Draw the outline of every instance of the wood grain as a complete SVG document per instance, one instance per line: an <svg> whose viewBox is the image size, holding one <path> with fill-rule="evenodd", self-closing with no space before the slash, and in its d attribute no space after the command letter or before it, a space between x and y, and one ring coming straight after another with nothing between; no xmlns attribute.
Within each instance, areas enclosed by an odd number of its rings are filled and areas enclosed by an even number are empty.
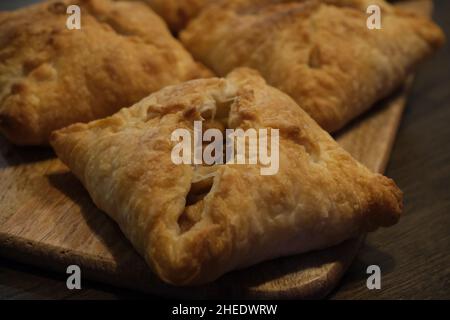
<svg viewBox="0 0 450 320"><path fill-rule="evenodd" d="M407 106L387 171L388 176L392 177L404 192L405 198L404 216L399 224L394 227L381 230L368 236L364 246L360 251L340 284L330 296L334 299L441 299L450 300L450 77L450 44L448 38L450 34L450 0L435 0L434 19L447 35L447 43L435 56L420 67L409 97ZM380 265L382 272L381 290L366 290L366 267L372 264Z"/></svg>
<svg viewBox="0 0 450 320"><path fill-rule="evenodd" d="M1 140L0 145L1 156L0 161L0 254L21 261L63 272L66 266L74 263L81 266L84 274L93 279L121 286L169 296L204 297L224 296L233 297L298 298L317 298L325 296L337 283L351 262L363 239L350 240L334 248L268 262L241 271L230 273L211 285L197 288L178 289L162 284L151 274L143 261L135 252L113 222L95 208L86 192L70 172L56 159L51 151L34 148L16 148ZM357 158L375 172L384 170L405 103L405 94L403 89L339 134L338 141Z"/></svg>

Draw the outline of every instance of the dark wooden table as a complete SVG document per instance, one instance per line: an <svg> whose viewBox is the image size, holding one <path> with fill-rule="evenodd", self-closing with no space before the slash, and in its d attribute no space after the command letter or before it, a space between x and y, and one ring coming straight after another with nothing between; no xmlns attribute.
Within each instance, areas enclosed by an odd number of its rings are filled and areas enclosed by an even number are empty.
<svg viewBox="0 0 450 320"><path fill-rule="evenodd" d="M446 45L434 58L423 64L419 70L399 132L386 175L393 178L405 193L405 215L397 226L371 234L341 283L329 297L335 299L450 299L450 46ZM59 275L0 258L0 299L106 299L129 298L154 298L141 294L86 281L82 283L82 291L69 291L66 287L64 275ZM435 0L435 20L450 36L450 0ZM366 267L373 264L379 265L382 271L381 290L368 290L366 286ZM11 9L36 0L1 1L0 9Z"/></svg>

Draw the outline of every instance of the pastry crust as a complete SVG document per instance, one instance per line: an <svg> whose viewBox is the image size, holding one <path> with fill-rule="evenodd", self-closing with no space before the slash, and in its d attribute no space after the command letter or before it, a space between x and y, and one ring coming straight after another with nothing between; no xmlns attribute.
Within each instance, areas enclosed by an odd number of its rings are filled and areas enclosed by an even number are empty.
<svg viewBox="0 0 450 320"><path fill-rule="evenodd" d="M269 83L288 94L318 122L327 131L334 132L365 111L401 85L418 62L442 45L444 38L442 31L433 23L425 18L401 11L381 0L315 0L293 1L263 0L233 0L207 6L188 26L180 35L182 41L194 56L222 76L237 67L244 66L257 69ZM369 30L366 25L368 15L365 10L369 4L378 4L382 10L382 30Z"/></svg>
<svg viewBox="0 0 450 320"><path fill-rule="evenodd" d="M389 226L398 222L402 209L402 194L393 181L381 175L373 173L355 160L309 117L289 96L270 86L254 71L247 69L237 69L225 79L216 78L196 80L165 88L151 95L132 107L123 109L113 116L86 124L76 124L52 133L51 143L60 158L81 181L90 194L95 204L117 222L124 233L152 268L164 281L177 285L194 285L212 281L228 271L248 266L266 260L332 246L363 232L372 231L381 226ZM218 120L231 128L278 128L280 132L279 152L280 156L280 167L277 175L265 176L260 174L260 165L225 164L211 167L174 164L171 160L171 151L175 144L171 139L172 132L178 128L192 129L194 120L202 121L209 126Z"/></svg>
<svg viewBox="0 0 450 320"><path fill-rule="evenodd" d="M47 144L50 132L75 122L85 122L110 115L167 85L183 82L187 80L211 75L208 70L195 62L187 51L172 36L162 20L145 3L104 0L78 0L74 1L49 1L29 7L0 15L0 129L13 143L31 145ZM81 30L70 30L66 28L67 13L66 9L69 4L78 4L81 9Z"/></svg>
<svg viewBox="0 0 450 320"><path fill-rule="evenodd" d="M145 0L152 8L157 13L164 19L169 26L172 31L176 33L182 29L187 25L190 20L199 14L201 10L209 4L218 1L216 0Z"/></svg>

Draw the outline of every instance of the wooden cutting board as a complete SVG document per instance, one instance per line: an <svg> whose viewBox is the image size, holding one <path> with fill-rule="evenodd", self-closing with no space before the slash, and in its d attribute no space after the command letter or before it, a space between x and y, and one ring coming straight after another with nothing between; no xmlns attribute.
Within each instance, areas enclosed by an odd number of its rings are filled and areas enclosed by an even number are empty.
<svg viewBox="0 0 450 320"><path fill-rule="evenodd" d="M349 240L340 245L328 249L262 263L247 269L229 273L210 285L192 288L177 288L164 284L153 275L143 260L134 250L113 221L95 207L84 188L70 172L54 155L50 149L14 147L0 137L0 255L64 273L68 265L75 264L81 267L83 277L123 287L140 290L162 296L197 298L227 297L232 298L322 298L334 288L350 264L363 242L363 238ZM406 89L403 88L336 136L340 144L356 158L374 171L383 172L386 165L405 104ZM424 8L429 10L429 1L414 1L426 4Z"/></svg>

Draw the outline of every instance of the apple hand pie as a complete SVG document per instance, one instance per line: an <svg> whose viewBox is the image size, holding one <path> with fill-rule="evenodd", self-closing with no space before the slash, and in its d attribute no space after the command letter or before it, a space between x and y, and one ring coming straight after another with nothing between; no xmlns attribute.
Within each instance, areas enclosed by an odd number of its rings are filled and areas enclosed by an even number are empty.
<svg viewBox="0 0 450 320"><path fill-rule="evenodd" d="M103 0L49 1L12 12L5 12L0 15L0 131L15 144L32 145L47 144L49 136L52 131L76 122L85 122L110 115L167 85L210 75L210 71L193 61L191 56L170 33L163 21L144 3ZM70 30L66 28L67 15L66 10L69 4L79 5L81 9L81 30Z"/></svg>
<svg viewBox="0 0 450 320"><path fill-rule="evenodd" d="M401 85L418 62L442 45L444 38L443 33L435 24L423 17L418 17L395 8L382 0L310 0L298 1L258 0L233 0L207 6L188 26L180 35L182 41L194 56L221 76L240 66L256 68L269 83L288 94L318 122L326 131L333 132L341 128L352 119L361 114ZM369 4L379 4L381 11L382 30L368 30L366 9Z"/></svg>
<svg viewBox="0 0 450 320"><path fill-rule="evenodd" d="M392 225L398 221L402 210L402 194L393 181L379 174L374 174L350 156L297 105L289 96L270 86L254 71L243 68L233 72L224 79L215 78L195 80L162 89L129 108L125 108L111 117L85 124L75 124L52 133L51 143L60 158L82 182L97 206L117 222L123 232L160 278L169 283L177 285L193 285L212 281L228 271L252 265L265 260L332 246L361 233ZM171 154L174 144L170 135L177 129L192 130L194 121L202 121L205 127L223 129L275 128L279 130L279 172L274 175L260 175L261 164L177 165L172 162Z"/></svg>

